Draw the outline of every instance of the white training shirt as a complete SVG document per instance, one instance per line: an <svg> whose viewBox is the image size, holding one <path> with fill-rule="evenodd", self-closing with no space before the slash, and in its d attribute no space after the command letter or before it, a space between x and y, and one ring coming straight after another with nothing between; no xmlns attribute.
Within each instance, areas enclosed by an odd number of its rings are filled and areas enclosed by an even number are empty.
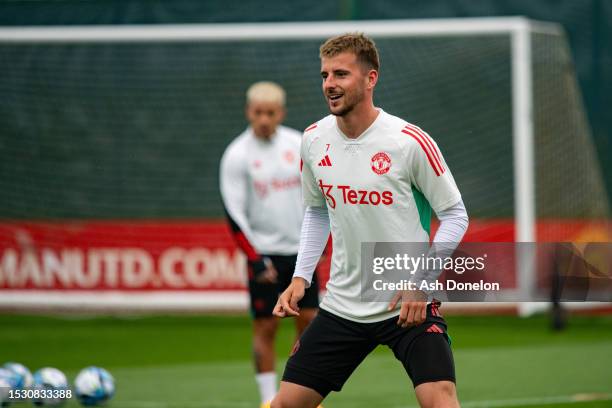
<svg viewBox="0 0 612 408"><path fill-rule="evenodd" d="M383 302L361 302L361 242L428 242L431 209L438 213L461 201L461 195L436 143L421 129L379 109L379 115L369 128L356 139L347 138L337 126L336 116L330 115L306 129L302 140L301 157L303 161L302 186L304 205L314 207L327 206L333 241L333 251L330 279L326 286L327 292L319 307L344 318L360 322L380 321L397 315L397 310L387 311L388 304Z"/></svg>
<svg viewBox="0 0 612 408"><path fill-rule="evenodd" d="M221 161L220 174L220 184L223 201L227 212L259 254L286 255L297 253L303 212L300 176L300 147L301 133L285 126L278 126L275 134L268 141L257 138L250 127L237 137L226 149Z"/></svg>

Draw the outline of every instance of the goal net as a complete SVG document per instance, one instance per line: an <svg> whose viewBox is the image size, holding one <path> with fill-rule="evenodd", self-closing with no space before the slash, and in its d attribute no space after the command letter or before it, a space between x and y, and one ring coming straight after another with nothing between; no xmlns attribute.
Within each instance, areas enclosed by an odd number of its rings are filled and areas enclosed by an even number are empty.
<svg viewBox="0 0 612 408"><path fill-rule="evenodd" d="M381 55L381 73L375 96L376 105L425 129L438 142L460 188L471 219L470 241L538 241L607 240L608 200L564 34L558 26L518 18L494 19L320 23L92 27L0 28L0 188L0 216L4 225L0 233L0 298L29 289L53 289L108 290L108 279L85 289L70 279L61 250L68 244L85 249L114 242L125 248L143 248L142 239L145 235L152 261L150 280L139 290L169 289L168 277L187 273L187 265L164 273L159 264L164 248L176 246L178 231L162 227L131 235L137 221L175 223L177 229L191 222L205 226L223 217L218 185L218 164L225 146L247 126L243 114L245 89L256 80L273 80L284 86L288 96L287 125L301 129L327 114L320 87L318 47L325 38L342 32L361 31L375 39ZM202 228L183 248L218 245L220 230ZM37 250L39 277L17 278L26 251ZM99 230L77 237L69 229L76 225L113 220L102 240ZM533 285L533 262L523 259L525 268L517 268L518 285ZM58 265L44 278L43 248L55 248ZM194 269L203 282L212 269L203 262ZM206 290L224 289L210 280ZM71 273L89 268L84 260ZM130 269L124 265L118 268L120 274ZM223 279L223 267L214 276ZM131 271L137 276L143 265Z"/></svg>

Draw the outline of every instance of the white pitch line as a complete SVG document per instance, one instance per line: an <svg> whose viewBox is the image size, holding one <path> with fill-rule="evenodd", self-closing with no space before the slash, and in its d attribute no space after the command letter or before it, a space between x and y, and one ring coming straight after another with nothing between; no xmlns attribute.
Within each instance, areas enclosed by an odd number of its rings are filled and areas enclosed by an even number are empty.
<svg viewBox="0 0 612 408"><path fill-rule="evenodd" d="M592 401L601 401L612 400L612 394L600 393L585 394L578 394L567 396L543 397L518 398L514 399L490 400L475 401L461 402L461 408L486 408L507 407L511 407L560 403L565 404L569 404ZM416 407L398 406L397 408L418 408Z"/></svg>
<svg viewBox="0 0 612 408"><path fill-rule="evenodd" d="M238 401L234 402L222 401L187 401L173 402L139 401L123 401L116 404L118 407L135 408L209 408L249 408L253 406L253 401Z"/></svg>

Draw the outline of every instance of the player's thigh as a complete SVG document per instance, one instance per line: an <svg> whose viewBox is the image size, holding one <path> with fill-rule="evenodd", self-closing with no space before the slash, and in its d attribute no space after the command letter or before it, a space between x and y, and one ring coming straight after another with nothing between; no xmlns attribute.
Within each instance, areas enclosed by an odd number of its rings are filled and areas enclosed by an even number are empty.
<svg viewBox="0 0 612 408"><path fill-rule="evenodd" d="M273 316L272 312L277 301L278 297L278 283L259 282L251 278L248 283L250 304L250 312L252 317L256 320L261 319L272 318Z"/></svg>
<svg viewBox="0 0 612 408"><path fill-rule="evenodd" d="M283 377L283 381L300 385L314 390L324 397L332 391L339 391L356 368L371 351L375 348L376 344L371 338L363 325L343 319L324 310L319 310L317 315L297 342L290 357L287 362Z"/></svg>
<svg viewBox="0 0 612 408"><path fill-rule="evenodd" d="M455 370L453 354L446 334L435 332L424 332L416 337L412 343L407 355L402 362L416 389L421 384L431 382L444 381L455 382Z"/></svg>
<svg viewBox="0 0 612 408"><path fill-rule="evenodd" d="M271 408L315 408L322 402L323 398L319 393L312 389L301 385L289 382L281 381L278 392L271 404Z"/></svg>
<svg viewBox="0 0 612 408"><path fill-rule="evenodd" d="M394 318L381 323L381 343L385 344L393 350L395 356L403 365L415 387L425 382L446 381L455 382L455 374L454 361L447 330L447 324L435 307L432 312L432 306L428 304L426 321L419 325L406 328L398 327Z"/></svg>

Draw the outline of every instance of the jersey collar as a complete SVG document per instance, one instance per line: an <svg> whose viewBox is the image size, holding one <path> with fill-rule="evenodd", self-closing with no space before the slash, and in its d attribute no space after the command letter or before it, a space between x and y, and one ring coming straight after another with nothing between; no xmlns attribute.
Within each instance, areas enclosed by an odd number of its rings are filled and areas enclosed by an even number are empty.
<svg viewBox="0 0 612 408"><path fill-rule="evenodd" d="M247 130L252 139L257 143L265 146L273 144L277 138L279 133L279 127L276 128L275 132L271 135L269 139L267 140L262 139L256 136L251 126L250 125L247 129Z"/></svg>
<svg viewBox="0 0 612 408"><path fill-rule="evenodd" d="M339 127L336 119L334 119L334 127L337 133L344 141L352 143L360 142L364 140L378 125L378 124L382 122L382 118L385 113L382 108L375 108L380 112L376 118L369 127L365 130L358 136L355 138L350 138L343 133Z"/></svg>

